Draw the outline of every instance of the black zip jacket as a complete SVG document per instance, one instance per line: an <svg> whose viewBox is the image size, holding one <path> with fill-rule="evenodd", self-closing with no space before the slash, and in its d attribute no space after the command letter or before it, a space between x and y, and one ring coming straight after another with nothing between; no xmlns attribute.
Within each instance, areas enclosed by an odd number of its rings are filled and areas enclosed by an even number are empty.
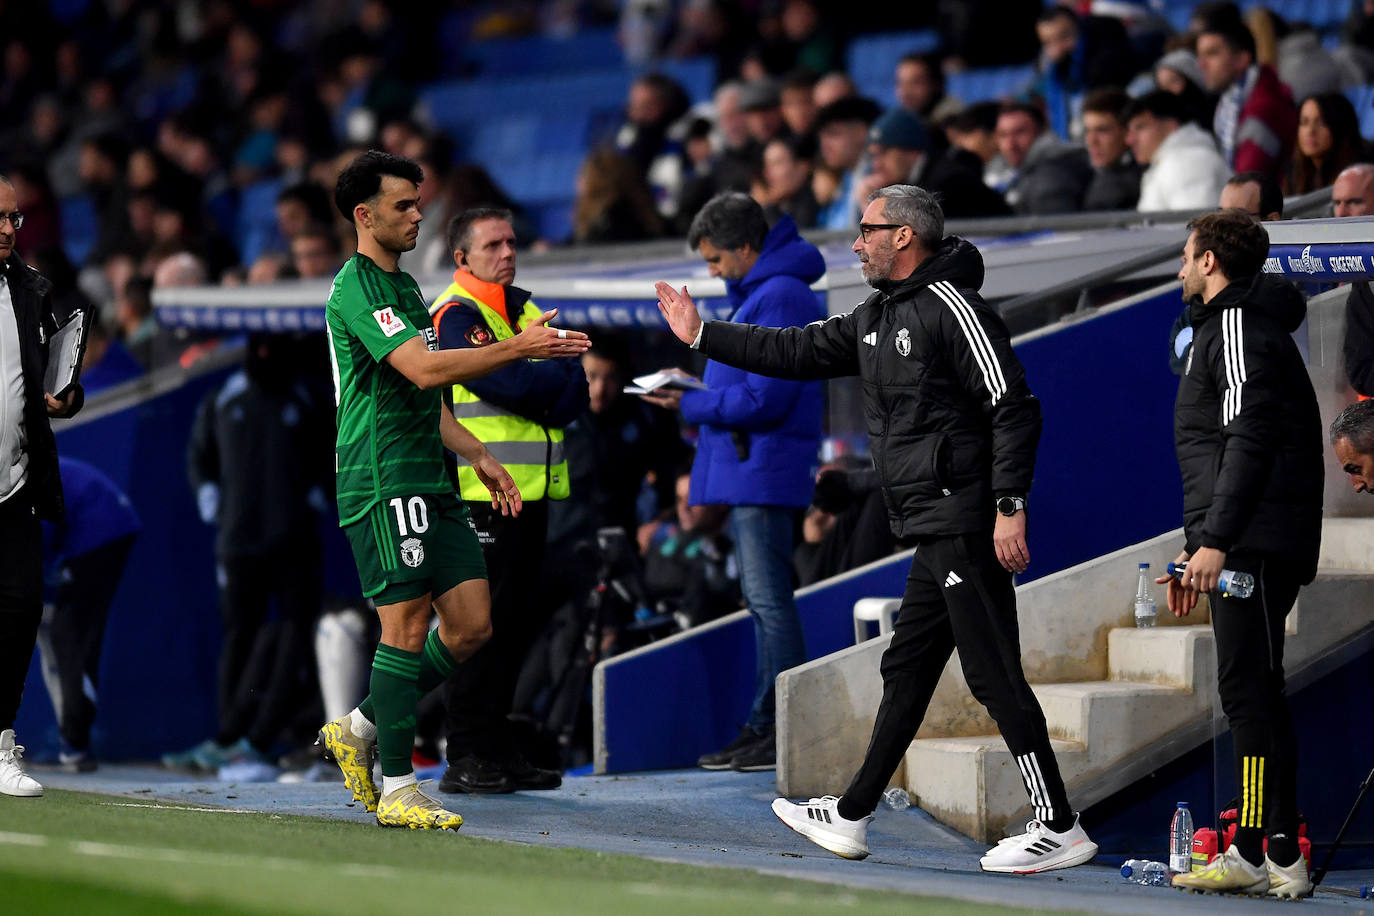
<svg viewBox="0 0 1374 916"><path fill-rule="evenodd" d="M1040 405L1027 388L1023 369L1012 350L1004 321L977 295L984 276L981 254L969 242L950 236L906 280L886 283L852 312L803 327L776 329L714 321L704 327L699 348L713 359L762 374L799 379L860 375L864 394L864 417L893 533L902 543L921 537L990 532L995 520L995 496L1029 493L1041 427Z"/></svg>
<svg viewBox="0 0 1374 916"><path fill-rule="evenodd" d="M29 458L26 485L40 518L51 521L60 521L64 514L63 494L59 475L57 449L46 406L44 384L49 358L48 342L58 327L50 281L25 264L15 251L0 266L5 271L16 317L25 390L24 418ZM64 417L74 416L84 402L84 394L79 384L75 388L71 406Z"/></svg>
<svg viewBox="0 0 1374 916"><path fill-rule="evenodd" d="M1193 346L1178 391L1175 413L1175 443L1183 482L1186 549L1191 553L1204 546L1231 552L1280 554L1297 569L1304 584L1315 576L1320 539L1324 473L1322 424L1314 392L1305 364L1291 335L1306 317L1306 303L1301 293L1286 280L1263 274L1234 281L1205 304L1196 296L1192 301Z"/></svg>

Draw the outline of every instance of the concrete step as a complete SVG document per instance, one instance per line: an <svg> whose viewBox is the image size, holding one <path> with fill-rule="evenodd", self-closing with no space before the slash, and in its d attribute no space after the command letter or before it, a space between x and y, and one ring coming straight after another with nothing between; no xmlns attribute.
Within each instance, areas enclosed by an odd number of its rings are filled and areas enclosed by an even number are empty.
<svg viewBox="0 0 1374 916"><path fill-rule="evenodd" d="M1108 633L1108 680L1150 684L1193 690L1209 688L1215 681L1215 643L1210 625L1146 628L1115 628Z"/></svg>
<svg viewBox="0 0 1374 916"><path fill-rule="evenodd" d="M1034 685L1033 689L1042 706L1051 737L1085 745L1093 759L1114 759L1164 735L1202 710L1203 699L1191 690L1161 685L1113 681Z"/></svg>
<svg viewBox="0 0 1374 916"><path fill-rule="evenodd" d="M1005 835L1006 814L1026 806L1027 796L1018 767L1001 737L917 739L904 757L908 789L917 805L942 822L973 838L992 843ZM1052 739L1053 749L1065 776L1081 768L1086 751L1081 743Z"/></svg>

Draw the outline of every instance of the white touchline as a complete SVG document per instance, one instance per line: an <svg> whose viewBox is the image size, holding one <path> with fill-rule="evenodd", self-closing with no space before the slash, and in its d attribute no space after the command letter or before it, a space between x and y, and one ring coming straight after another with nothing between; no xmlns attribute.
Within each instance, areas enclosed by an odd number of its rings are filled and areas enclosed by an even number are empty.
<svg viewBox="0 0 1374 916"><path fill-rule="evenodd" d="M234 865L252 868L293 871L303 866L321 865L331 870L340 871L352 876L383 878L396 877L399 873L393 867L364 863L319 863L298 859L240 854L199 852L168 848L121 845L79 840L62 840L42 835L5 832L0 832L0 845L10 845L36 847L65 846L77 854L105 858L117 858L219 867Z"/></svg>
<svg viewBox="0 0 1374 916"><path fill-rule="evenodd" d="M100 804L105 806L154 809L206 813L247 814L259 814L266 813L248 809L237 809L213 807L204 807L141 803L130 803L104 802Z"/></svg>

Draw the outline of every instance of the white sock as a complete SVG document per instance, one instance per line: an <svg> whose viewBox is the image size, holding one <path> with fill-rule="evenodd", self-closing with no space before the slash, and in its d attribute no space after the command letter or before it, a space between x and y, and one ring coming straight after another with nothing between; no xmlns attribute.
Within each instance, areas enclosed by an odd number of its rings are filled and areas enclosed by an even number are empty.
<svg viewBox="0 0 1374 916"><path fill-rule="evenodd" d="M359 709L355 707L349 714L350 728L357 737L370 742L377 741L377 726L363 715Z"/></svg>
<svg viewBox="0 0 1374 916"><path fill-rule="evenodd" d="M417 784L417 777L413 771L403 776L395 776L397 777L383 775L383 781L382 794L386 796L396 790Z"/></svg>

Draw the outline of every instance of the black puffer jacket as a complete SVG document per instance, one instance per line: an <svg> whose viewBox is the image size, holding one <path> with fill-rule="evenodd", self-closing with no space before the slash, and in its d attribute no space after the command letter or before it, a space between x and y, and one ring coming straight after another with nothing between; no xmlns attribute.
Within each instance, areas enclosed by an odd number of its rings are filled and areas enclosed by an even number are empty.
<svg viewBox="0 0 1374 916"><path fill-rule="evenodd" d="M1234 281L1204 305L1198 296L1191 303L1194 338L1187 368L1180 382L1175 409L1175 442L1183 481L1186 548L1191 552L1205 546L1227 551L1282 554L1303 572L1303 583L1315 575L1320 538L1324 472L1322 426L1317 402L1305 364L1291 335L1307 314L1304 296L1287 280L1261 274Z"/></svg>
<svg viewBox="0 0 1374 916"><path fill-rule="evenodd" d="M48 342L57 329L59 318L66 319L66 315L55 315L50 282L22 261L17 252L12 252L0 267L7 276L17 324L26 397L24 415L29 463L27 484L39 517L51 521L61 521L65 511L55 438L51 426L44 395L44 381L49 359ZM71 406L63 417L74 416L84 403L84 393L79 384L74 388Z"/></svg>
<svg viewBox="0 0 1374 916"><path fill-rule="evenodd" d="M704 327L700 347L713 359L763 374L789 378L827 378L856 375L862 379L866 425L894 536L903 541L923 536L991 532L995 518L995 496L1029 493L1041 426L1040 404L1031 394L1001 318L976 293L983 280L983 258L971 243L950 236L905 280L883 286L852 312L800 328L768 328L711 321Z"/></svg>

